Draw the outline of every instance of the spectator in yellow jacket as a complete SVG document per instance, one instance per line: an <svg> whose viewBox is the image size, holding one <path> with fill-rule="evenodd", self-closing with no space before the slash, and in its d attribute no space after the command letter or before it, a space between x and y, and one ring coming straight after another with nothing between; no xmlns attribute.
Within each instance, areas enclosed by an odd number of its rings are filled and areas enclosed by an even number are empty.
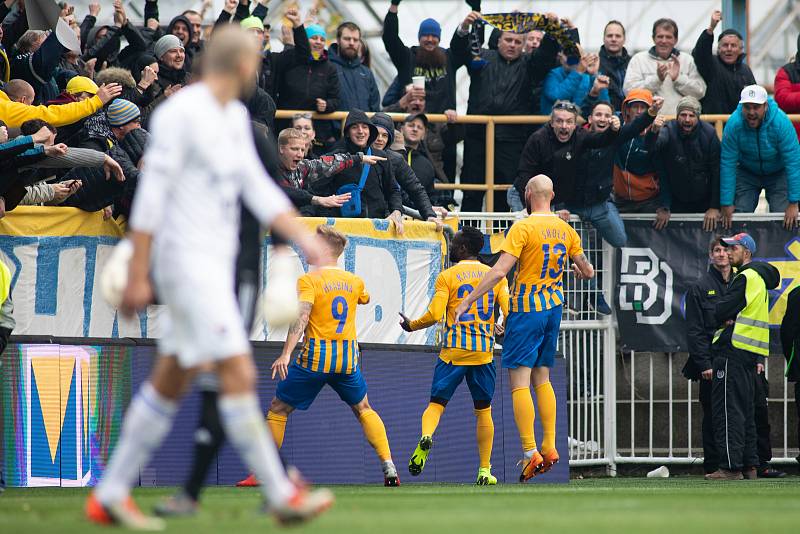
<svg viewBox="0 0 800 534"><path fill-rule="evenodd" d="M121 93L122 87L118 84L112 84L102 85L98 90L96 95L86 100L62 105L43 105L33 106L34 90L30 84L22 80L10 80L5 86L4 91L0 91L0 120L4 121L9 128L17 128L27 120L36 119L41 119L56 127L66 126L93 114Z"/></svg>

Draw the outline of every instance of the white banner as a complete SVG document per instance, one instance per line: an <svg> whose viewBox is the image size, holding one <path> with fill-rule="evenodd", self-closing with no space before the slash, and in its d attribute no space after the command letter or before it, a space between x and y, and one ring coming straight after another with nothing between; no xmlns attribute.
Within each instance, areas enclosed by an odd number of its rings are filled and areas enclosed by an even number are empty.
<svg viewBox="0 0 800 534"><path fill-rule="evenodd" d="M37 212L22 210L17 221L13 220L17 210L9 214L0 227L0 232L7 234L23 233L28 235L0 235L0 258L12 272L12 296L17 326L13 334L69 337L130 338L158 338L161 307L152 306L135 320L126 319L103 299L99 287L99 275L118 239L119 232L111 232L96 220L96 214L84 214L68 208L34 208ZM398 326L398 311L416 318L424 312L433 294L435 279L441 270L446 246L441 233L434 230L432 223L407 223L404 237L397 237L386 221L355 219L305 219L310 228L325 223L333 224L348 236L349 241L339 264L363 278L371 298L369 304L359 307L357 321L359 341L370 343L434 344L435 328L407 334ZM286 331L270 331L258 311L252 339L282 341ZM93 235L37 235L35 225L50 231L60 228ZM270 254L267 237L264 242L263 265L268 269ZM13 224L34 214L37 223ZM297 258L297 275L304 271L304 264ZM52 219L69 218L63 225ZM76 217L95 218L75 222Z"/></svg>

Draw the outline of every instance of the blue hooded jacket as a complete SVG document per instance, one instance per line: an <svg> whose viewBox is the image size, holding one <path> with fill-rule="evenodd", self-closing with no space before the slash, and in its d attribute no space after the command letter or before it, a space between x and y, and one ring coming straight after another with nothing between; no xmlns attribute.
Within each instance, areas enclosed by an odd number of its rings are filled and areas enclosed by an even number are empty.
<svg viewBox="0 0 800 534"><path fill-rule="evenodd" d="M337 43L333 43L328 50L328 58L336 67L339 79L339 95L340 99L338 109L340 111L349 111L355 109L370 111L380 111L380 94L373 73L367 66L363 65L359 58L348 60L340 56Z"/></svg>
<svg viewBox="0 0 800 534"><path fill-rule="evenodd" d="M730 206L734 204L737 165L756 175L768 175L786 171L788 186L788 200L792 203L800 201L800 147L794 127L787 116L770 96L766 114L760 128L754 129L748 126L742 112L742 104L739 105L726 124L722 138L720 172L720 206Z"/></svg>
<svg viewBox="0 0 800 534"><path fill-rule="evenodd" d="M546 77L543 83L540 112L543 116L551 113L553 104L558 100L567 100L581 107L594 82L594 77L586 73L581 73L573 69L566 70L562 65L551 70ZM597 100L604 101L610 101L608 90L602 89Z"/></svg>

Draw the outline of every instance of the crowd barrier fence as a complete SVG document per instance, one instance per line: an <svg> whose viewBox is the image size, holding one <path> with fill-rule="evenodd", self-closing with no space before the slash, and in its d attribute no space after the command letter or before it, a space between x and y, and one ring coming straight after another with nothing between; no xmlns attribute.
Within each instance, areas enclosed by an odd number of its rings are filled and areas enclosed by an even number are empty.
<svg viewBox="0 0 800 534"><path fill-rule="evenodd" d="M546 123L550 116L530 115L458 115L455 124L478 124L486 126L486 145L485 184L440 183L435 185L436 189L449 190L505 191L511 188L511 184L500 184L495 182L494 164L495 154L495 125L502 124L538 125ZM724 126L731 115L713 114L701 115L701 119L713 124L721 139ZM347 117L347 112L335 112L325 114L313 113L312 117L316 119L343 120ZM294 115L310 113L306 110L277 110L275 119L291 119ZM428 120L435 123L445 123L449 122L444 114L426 114ZM485 196L486 212L494 213L494 195L489 194ZM403 121L408 114L403 113L388 113L396 121ZM788 115L794 124L800 122L800 115ZM668 118L674 118L674 115L664 115ZM370 111L369 116L374 115Z"/></svg>
<svg viewBox="0 0 800 534"><path fill-rule="evenodd" d="M682 352L648 352L622 351L615 320L612 316L580 313L576 316L574 303L593 298L600 290L614 308L611 297L615 294L614 248L599 238L591 225L573 216L572 223L582 238L584 247L600 278L596 288L573 288L573 277L565 277L568 302L563 317L559 350L563 353L567 367L570 459L570 466L604 466L610 475L616 475L618 464L702 465L702 411L699 401L699 384L685 379L680 372L689 354ZM769 404L773 460L773 464L794 464L798 455L797 414L795 410L793 390L783 375L783 355L773 354L767 359L766 370L770 385ZM501 234L523 214L459 213L459 222L476 226L490 234ZM782 214L735 215L735 221L771 221L782 224ZM674 215L669 224L684 222L700 225L703 215ZM623 215L623 219L651 220L653 215Z"/></svg>

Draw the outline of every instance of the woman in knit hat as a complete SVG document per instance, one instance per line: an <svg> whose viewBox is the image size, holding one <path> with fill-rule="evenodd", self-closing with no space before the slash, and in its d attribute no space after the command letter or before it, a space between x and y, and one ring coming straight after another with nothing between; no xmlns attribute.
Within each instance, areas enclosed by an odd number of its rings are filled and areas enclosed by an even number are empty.
<svg viewBox="0 0 800 534"><path fill-rule="evenodd" d="M294 109L314 111L321 113L329 113L337 110L339 103L339 77L335 66L329 61L326 49L326 33L323 27L316 23L305 28L305 36L311 53L303 54L301 46L297 46L294 53L288 58L285 69L280 70L283 74L277 82L277 103L279 109ZM330 121L315 121L314 127L319 141L328 146L334 141L333 128Z"/></svg>

